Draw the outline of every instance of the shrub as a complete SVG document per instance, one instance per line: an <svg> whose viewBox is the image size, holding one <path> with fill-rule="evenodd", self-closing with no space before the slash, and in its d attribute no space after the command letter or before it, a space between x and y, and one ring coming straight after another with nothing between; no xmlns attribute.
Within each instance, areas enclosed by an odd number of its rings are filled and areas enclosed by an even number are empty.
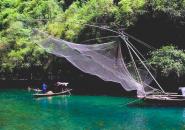
<svg viewBox="0 0 185 130"><path fill-rule="evenodd" d="M179 77L185 74L185 52L182 50L178 50L177 47L171 45L169 46L164 46L161 48L157 50L150 53L151 57L149 60L149 63L155 68L160 71L161 71L164 76L168 76L171 72L175 72Z"/></svg>

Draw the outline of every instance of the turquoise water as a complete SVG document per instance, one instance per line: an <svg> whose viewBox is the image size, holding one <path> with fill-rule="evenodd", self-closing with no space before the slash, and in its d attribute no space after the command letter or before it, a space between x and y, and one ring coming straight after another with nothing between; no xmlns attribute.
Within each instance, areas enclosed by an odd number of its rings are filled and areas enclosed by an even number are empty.
<svg viewBox="0 0 185 130"><path fill-rule="evenodd" d="M131 107L123 105L136 99L119 97L99 96L61 96L50 98L44 98L36 99L32 98L31 94L25 90L18 90L0 90L0 130L168 130L185 129L185 108L179 107L180 108L170 107Z"/></svg>

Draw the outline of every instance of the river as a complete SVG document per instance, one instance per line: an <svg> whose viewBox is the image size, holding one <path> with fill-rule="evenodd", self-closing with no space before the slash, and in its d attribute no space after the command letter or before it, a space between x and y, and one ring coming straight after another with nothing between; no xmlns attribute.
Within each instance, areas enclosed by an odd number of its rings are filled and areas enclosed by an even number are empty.
<svg viewBox="0 0 185 130"><path fill-rule="evenodd" d="M149 107L141 106L127 106L126 104L136 99L133 98L120 97L102 96L79 96L75 95L69 96L59 96L50 98L46 98L34 99L31 94L31 93L25 90L17 89L0 89L0 130L103 130L160 130L185 129L185 108L181 107L167 107L147 106Z"/></svg>

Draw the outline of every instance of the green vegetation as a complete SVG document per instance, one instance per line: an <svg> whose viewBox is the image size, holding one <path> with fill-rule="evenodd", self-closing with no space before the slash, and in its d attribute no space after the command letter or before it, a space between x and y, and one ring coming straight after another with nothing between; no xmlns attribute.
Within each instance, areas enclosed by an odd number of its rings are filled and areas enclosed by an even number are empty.
<svg viewBox="0 0 185 130"><path fill-rule="evenodd" d="M78 1L73 3L65 12L61 14L57 17L56 21L60 21L49 24L48 29L51 33L57 36L61 36L65 38L65 39L72 40L77 39L77 37L80 32L84 27L84 24L91 22L91 20L97 17L103 16L104 15L108 15L114 12L115 8L113 4L112 5L112 0L91 0L84 3Z"/></svg>
<svg viewBox="0 0 185 130"><path fill-rule="evenodd" d="M46 23L45 22L35 23L31 23L26 20L33 19L49 19L51 16L54 17L60 12L60 7L53 0L47 1L34 0L29 2L28 1L18 0L10 1L12 0L2 0L0 4L1 5L0 22L0 38L1 36L0 45L0 56L1 54L0 63L0 69L1 73L18 72L22 73L23 71L28 73L29 74L30 69L43 67L43 69L48 57L41 48L40 48L34 44L31 38L32 29L33 27L37 27L44 28L44 27ZM49 10L52 6L55 10L49 11Z"/></svg>
<svg viewBox="0 0 185 130"><path fill-rule="evenodd" d="M170 73L175 72L177 75L179 77L185 74L185 52L182 50L178 50L177 47L175 47L171 45L172 46L164 46L161 48L157 50L152 52L151 55L151 59L149 61L150 64L157 69L161 71L163 75L168 76Z"/></svg>
<svg viewBox="0 0 185 130"><path fill-rule="evenodd" d="M1 0L0 3L0 74L13 73L17 73L19 74L24 72L31 75L33 69L40 70L37 72L45 72L54 71L49 68L61 61L46 53L34 44L31 36L32 28L37 28L48 31L51 34L64 39L77 42L97 36L105 36L110 34L96 29L89 28L84 24L99 24L108 26L113 29L123 28L127 31L138 25L137 22L142 18L151 19L155 19L159 21L164 17L170 24L169 28L173 28L174 31L185 26L184 18L185 20L185 0L118 0L113 2L113 0L29 0L31 1L23 0ZM150 63L165 75L168 75L171 71L175 71L179 76L183 76L185 70L184 51L179 50L175 47L171 46L167 46L155 51L151 53ZM160 41L160 44L156 46L163 46L163 42ZM177 38L183 40L183 36ZM144 25L150 23L142 23ZM154 46L157 43L152 43ZM181 35L185 33L182 31ZM138 39L140 36L138 33ZM55 69L59 69L56 66Z"/></svg>

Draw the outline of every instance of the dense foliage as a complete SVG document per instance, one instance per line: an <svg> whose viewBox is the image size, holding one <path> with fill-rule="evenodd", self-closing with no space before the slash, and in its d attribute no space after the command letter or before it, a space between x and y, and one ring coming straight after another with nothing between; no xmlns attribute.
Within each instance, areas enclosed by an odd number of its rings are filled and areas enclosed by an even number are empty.
<svg viewBox="0 0 185 130"><path fill-rule="evenodd" d="M56 21L60 21L49 24L48 29L51 32L55 35L64 37L66 39L71 40L76 39L81 30L84 28L84 24L91 22L92 19L98 17L111 14L115 9L115 8L112 3L112 0L91 0L84 3L78 1L73 3L65 12L60 14L57 18Z"/></svg>
<svg viewBox="0 0 185 130"><path fill-rule="evenodd" d="M150 64L162 72L163 75L167 76L171 73L173 72L177 74L179 77L185 74L185 52L182 50L178 50L177 47L175 47L171 45L172 46L164 46L161 48L156 50L151 53L151 59L149 61Z"/></svg>
<svg viewBox="0 0 185 130"><path fill-rule="evenodd" d="M51 0L49 1L45 1L35 0L28 2L29 1L15 0L14 1L8 0L3 0L2 2L1 0L0 27L0 38L1 36L0 44L1 48L0 46L1 51L0 52L1 56L0 63L0 67L1 73L15 72L24 72L29 74L28 72L29 70L34 68L43 67L46 62L48 57L41 48L40 48L34 44L31 38L32 28L36 26L43 28L46 23L42 22L38 23L31 23L25 20L34 19L44 19L48 18L53 17L58 13L56 12L60 12L60 8L55 2ZM52 7L51 6L55 9L51 11L48 10Z"/></svg>
<svg viewBox="0 0 185 130"><path fill-rule="evenodd" d="M176 30L185 26L185 0L29 0L31 1L23 0L1 0L0 3L0 74L13 73L24 73L31 74L34 69L44 72L53 71L50 67L55 65L61 61L46 53L34 44L31 36L32 28L37 28L48 31L52 35L72 41L80 41L94 37L101 36L101 35L105 36L110 34L96 29L89 28L84 24L93 24L107 26L113 29L117 29L121 28L125 30L129 30L135 26L140 26L136 24L141 18L152 19L156 19L160 22L161 18L165 17L165 21L171 22L170 27ZM152 57L150 61L154 66L165 74L167 74L171 71L175 71L179 75L183 74L185 62L184 61L184 52L172 46L167 46L151 53ZM183 36L176 36L180 39L183 39ZM159 46L163 45L162 41ZM55 69L59 69L56 66Z"/></svg>

